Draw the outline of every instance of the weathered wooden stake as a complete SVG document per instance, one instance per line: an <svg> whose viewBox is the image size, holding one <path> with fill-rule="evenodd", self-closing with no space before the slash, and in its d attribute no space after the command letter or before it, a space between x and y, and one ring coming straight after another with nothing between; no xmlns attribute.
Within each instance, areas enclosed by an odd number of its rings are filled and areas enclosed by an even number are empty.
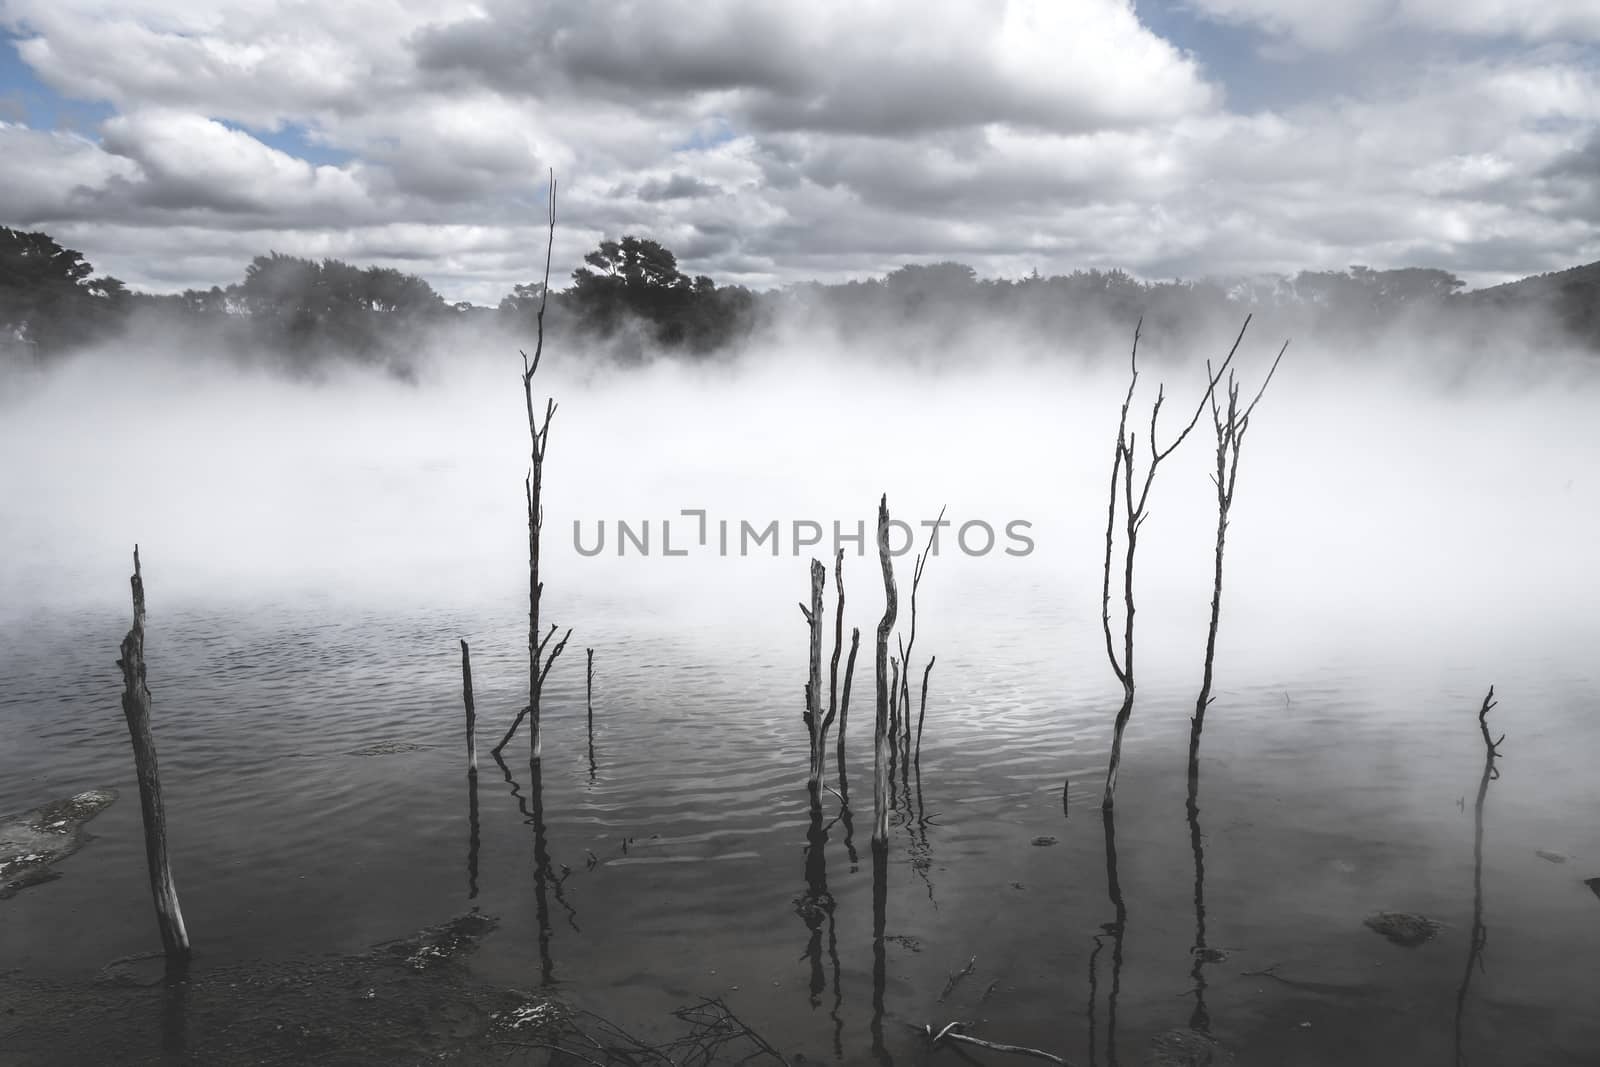
<svg viewBox="0 0 1600 1067"><path fill-rule="evenodd" d="M186 959L190 953L190 945L169 863L165 816L155 744L150 722L151 702L144 657L145 601L138 546L134 546L134 572L131 578L134 624L122 642L119 663L125 686L121 702L133 747L145 835L147 865L152 895L165 952L170 959Z"/></svg>
<svg viewBox="0 0 1600 1067"><path fill-rule="evenodd" d="M897 593L889 550L889 515L885 493L880 499L877 540L886 598L885 611L877 630L875 665L876 693L874 823L872 840L879 849L887 848L887 832L889 772L888 763L890 697L888 671L888 641L897 616Z"/></svg>
<svg viewBox="0 0 1600 1067"><path fill-rule="evenodd" d="M463 695L465 712L467 745L469 769L476 773L478 765L475 730L475 711L469 647L466 639L461 639Z"/></svg>

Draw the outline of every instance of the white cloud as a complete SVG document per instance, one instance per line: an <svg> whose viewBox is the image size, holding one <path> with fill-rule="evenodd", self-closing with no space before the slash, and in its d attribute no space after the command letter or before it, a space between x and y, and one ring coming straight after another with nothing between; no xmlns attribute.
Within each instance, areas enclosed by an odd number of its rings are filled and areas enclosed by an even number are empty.
<svg viewBox="0 0 1600 1067"><path fill-rule="evenodd" d="M1531 42L1600 41L1600 5L1588 0L1436 0L1187 0L1189 7L1219 20L1256 26L1313 49L1339 50L1394 31L1408 30L1486 38L1510 38Z"/></svg>
<svg viewBox="0 0 1600 1067"><path fill-rule="evenodd" d="M1405 70L1273 109L1230 113L1218 86L1230 72L1151 34L1124 0L914 3L910 0L744 4L660 0L599 7L563 0L529 10L408 0L259 4L130 0L112 12L90 0L0 0L27 63L58 91L113 106L98 137L0 124L0 222L48 229L77 243L100 268L156 290L236 280L250 256L272 250L401 266L427 276L449 297L491 303L541 263L544 175L553 166L563 182L555 270L559 277L602 237L633 232L663 240L689 271L756 285L882 272L909 260L962 259L987 273L1120 266L1153 276L1416 264L1446 267L1478 282L1600 258L1600 212L1592 133L1600 114L1600 74L1588 52L1558 45L1510 45L1470 61L1442 45ZM1553 3L1525 19L1503 4L1360 0L1344 5L1195 0L1220 17L1254 21L1302 44L1350 42L1383 27L1534 39L1584 27L1586 7Z"/></svg>

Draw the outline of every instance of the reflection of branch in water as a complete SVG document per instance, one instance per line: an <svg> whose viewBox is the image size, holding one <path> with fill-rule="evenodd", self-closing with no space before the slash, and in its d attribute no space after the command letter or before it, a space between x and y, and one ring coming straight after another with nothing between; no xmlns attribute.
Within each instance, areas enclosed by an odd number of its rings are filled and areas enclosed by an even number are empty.
<svg viewBox="0 0 1600 1067"><path fill-rule="evenodd" d="M553 982L554 965L550 952L551 930L549 900L550 886L554 885L554 894L568 914L569 925L577 932L576 911L565 899L563 887L570 870L563 866L563 873L558 877L553 873L544 818L542 795L542 768L539 760L530 760L530 795L525 797L506 764L496 751L493 756L499 765L524 818L534 829L534 874L536 915L539 928L539 941L542 982L547 985Z"/></svg>
<svg viewBox="0 0 1600 1067"><path fill-rule="evenodd" d="M1483 953L1488 935L1483 919L1483 891L1482 882L1483 866L1484 810L1489 783L1500 776L1496 762L1504 735L1498 740L1491 740L1486 719L1488 713L1496 704L1492 685L1479 711L1478 719L1485 746L1485 760L1475 804L1474 867L1473 882L1473 918L1470 947L1461 984L1457 993L1454 1026L1455 1059L1458 1065L1464 1065L1466 1061L1463 1044L1463 1032L1466 1002L1474 968L1483 969Z"/></svg>
<svg viewBox="0 0 1600 1067"><path fill-rule="evenodd" d="M926 820L919 814L919 804L913 803L913 789L909 775L913 762L908 757L901 760L901 782L895 788L900 825L906 830L908 838L907 848L912 870L925 885L929 901L938 909L930 876L932 863L931 852L926 833ZM920 802L920 766L916 766L916 794Z"/></svg>
<svg viewBox="0 0 1600 1067"><path fill-rule="evenodd" d="M469 900L475 899L478 894L478 884L480 841L480 828L477 769L472 769L468 771L469 793L469 843L467 865Z"/></svg>
<svg viewBox="0 0 1600 1067"><path fill-rule="evenodd" d="M873 982L871 1031L874 1057L882 1064L891 1065L892 1060L884 1043L883 1027L884 1001L886 982L886 953L885 938L887 887L887 842L873 840L871 849L873 862Z"/></svg>
<svg viewBox="0 0 1600 1067"><path fill-rule="evenodd" d="M1210 1019L1205 1001L1206 981L1204 975L1204 965L1212 960L1206 939L1206 915L1204 899L1204 856L1198 802L1199 769L1198 764L1198 732L1191 741L1187 814L1194 865L1194 901L1196 932L1191 954L1193 960L1191 972L1195 1005L1189 1024L1190 1029L1202 1034L1210 1034Z"/></svg>

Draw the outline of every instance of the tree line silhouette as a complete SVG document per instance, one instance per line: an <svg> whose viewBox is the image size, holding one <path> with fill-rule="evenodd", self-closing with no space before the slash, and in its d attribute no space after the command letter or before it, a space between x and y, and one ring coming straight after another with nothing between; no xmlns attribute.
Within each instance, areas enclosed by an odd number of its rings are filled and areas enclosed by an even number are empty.
<svg viewBox="0 0 1600 1067"><path fill-rule="evenodd" d="M1600 353L1600 263L1465 294L1462 280L1443 270L1351 268L1241 281L1145 281L1119 270L1078 270L1062 275L981 279L973 268L956 262L905 265L880 277L837 284L805 282L762 293L682 272L673 253L656 241L630 235L602 242L549 298L547 327L568 343L592 342L618 360L640 360L660 351L706 356L735 349L756 331L784 320L833 323L842 331L913 331L917 338L957 337L977 323L999 322L1026 335L1077 337L1088 348L1114 343L1141 319L1159 354L1162 338L1236 322L1243 312L1299 334L1357 347L1375 342L1397 325L1444 331L1471 349L1493 346L1488 325L1521 311L1534 312L1547 337L1524 337L1525 343L1569 341ZM543 281L516 283L495 308L448 302L422 277L390 268L270 253L254 257L237 283L170 294L136 293L45 233L0 228L0 357L48 359L135 325L176 330L205 349L271 355L305 370L340 359L404 369L426 346L434 327L471 324L526 335L544 299Z"/></svg>

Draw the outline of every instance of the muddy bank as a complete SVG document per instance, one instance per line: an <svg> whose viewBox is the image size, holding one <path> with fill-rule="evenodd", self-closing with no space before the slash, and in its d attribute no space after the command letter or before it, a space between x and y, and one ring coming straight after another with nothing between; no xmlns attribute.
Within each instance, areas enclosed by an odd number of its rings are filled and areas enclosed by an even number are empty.
<svg viewBox="0 0 1600 1067"><path fill-rule="evenodd" d="M59 1067L82 1064L329 1065L398 1065L452 1063L784 1063L785 1059L741 1023L720 1001L704 1001L675 1012L670 1034L648 1043L601 1016L551 995L487 985L474 979L465 962L498 921L475 911L402 940L379 944L366 953L269 965L247 964L207 968L202 959L174 968L158 955L117 960L83 982L41 981L13 972L0 973L0 1044L8 1067Z"/></svg>

